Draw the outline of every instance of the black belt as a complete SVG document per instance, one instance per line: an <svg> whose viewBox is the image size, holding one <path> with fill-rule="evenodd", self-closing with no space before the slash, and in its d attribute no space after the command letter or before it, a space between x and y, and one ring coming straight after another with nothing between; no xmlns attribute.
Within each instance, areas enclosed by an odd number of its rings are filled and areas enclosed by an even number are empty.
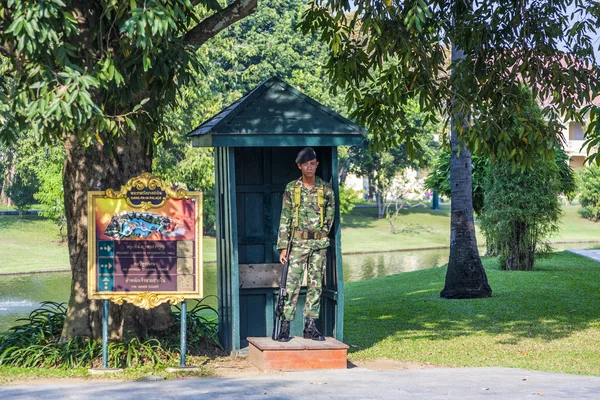
<svg viewBox="0 0 600 400"><path fill-rule="evenodd" d="M320 239L325 237L328 235L324 232L320 232L302 231L295 231L294 236L294 238L301 239Z"/></svg>

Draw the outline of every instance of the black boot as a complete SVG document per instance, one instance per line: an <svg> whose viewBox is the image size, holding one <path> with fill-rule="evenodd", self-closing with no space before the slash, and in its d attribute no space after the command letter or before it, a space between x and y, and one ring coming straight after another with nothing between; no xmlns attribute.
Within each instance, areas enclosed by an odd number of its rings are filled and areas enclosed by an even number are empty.
<svg viewBox="0 0 600 400"><path fill-rule="evenodd" d="M290 321L285 320L281 320L281 329L278 336L276 340L280 342L286 342L290 341Z"/></svg>
<svg viewBox="0 0 600 400"><path fill-rule="evenodd" d="M304 330L303 333L303 337L306 339L310 339L318 341L323 341L325 340L324 336L320 333L316 327L315 320L312 318L307 318L305 324Z"/></svg>

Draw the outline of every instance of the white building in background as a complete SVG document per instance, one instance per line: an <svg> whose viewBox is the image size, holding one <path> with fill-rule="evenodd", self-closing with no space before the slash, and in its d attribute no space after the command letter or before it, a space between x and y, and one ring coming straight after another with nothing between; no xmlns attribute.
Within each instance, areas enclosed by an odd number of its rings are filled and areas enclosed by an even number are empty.
<svg viewBox="0 0 600 400"><path fill-rule="evenodd" d="M565 151L570 158L570 164L573 169L578 169L586 165L585 160L588 156L587 151L587 147L583 147L586 139L585 134L585 126L578 122L569 122L565 127L563 133L565 145Z"/></svg>

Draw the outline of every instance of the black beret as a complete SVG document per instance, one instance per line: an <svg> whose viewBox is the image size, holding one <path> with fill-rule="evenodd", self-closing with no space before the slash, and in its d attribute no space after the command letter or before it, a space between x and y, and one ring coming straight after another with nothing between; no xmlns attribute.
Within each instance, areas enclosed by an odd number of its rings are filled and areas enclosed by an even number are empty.
<svg viewBox="0 0 600 400"><path fill-rule="evenodd" d="M311 147L306 147L300 151L297 156L295 162L298 164L300 164L316 159L316 154L313 148Z"/></svg>

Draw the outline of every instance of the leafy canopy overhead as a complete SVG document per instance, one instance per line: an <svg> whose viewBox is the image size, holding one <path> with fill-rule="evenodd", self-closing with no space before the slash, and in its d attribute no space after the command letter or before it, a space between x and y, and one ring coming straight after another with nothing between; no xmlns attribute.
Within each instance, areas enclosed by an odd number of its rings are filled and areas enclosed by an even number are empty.
<svg viewBox="0 0 600 400"><path fill-rule="evenodd" d="M6 129L2 132L4 140L14 140L16 131L24 129L32 130L42 142L50 142L62 139L66 133L77 135L82 144L89 143L95 136L100 142L132 132L153 135L160 141L166 127L161 122L165 107L173 104L178 88L190 82L203 70L195 53L198 47L224 28L254 11L257 0L236 0L223 9L215 0L200 1L178 0L132 0L128 1L104 0L85 2L74 0L42 0L33 2L24 0L7 0L0 3L0 54L9 58L12 68L9 72L17 81L12 107L15 119L11 130Z"/></svg>
<svg viewBox="0 0 600 400"><path fill-rule="evenodd" d="M399 131L394 128L399 121L402 126L409 127L404 107L411 98L419 98L422 111L434 111L427 118L434 120L436 114L461 119L457 124L460 140L473 150L505 160L529 166L540 152L551 159L553 148L560 143L560 116L580 118L597 92L596 65L591 37L600 19L600 3L596 1L568 0L496 1L416 0L354 1L352 10L348 0L316 0L311 2L301 24L302 31L316 33L330 46L330 56L327 67L334 85L345 93L347 106L354 109L352 116L374 134L378 145L395 146L404 142L408 151L414 154L419 148L416 131L409 129ZM551 129L541 130L538 126L525 123L517 136L505 134L505 120L494 118L506 109L519 109L525 107L519 90L523 83L544 106L544 115ZM591 107L592 133L600 138L600 128L596 108ZM465 56L450 61L450 50L453 45ZM570 14L576 14L578 22L570 26Z"/></svg>

